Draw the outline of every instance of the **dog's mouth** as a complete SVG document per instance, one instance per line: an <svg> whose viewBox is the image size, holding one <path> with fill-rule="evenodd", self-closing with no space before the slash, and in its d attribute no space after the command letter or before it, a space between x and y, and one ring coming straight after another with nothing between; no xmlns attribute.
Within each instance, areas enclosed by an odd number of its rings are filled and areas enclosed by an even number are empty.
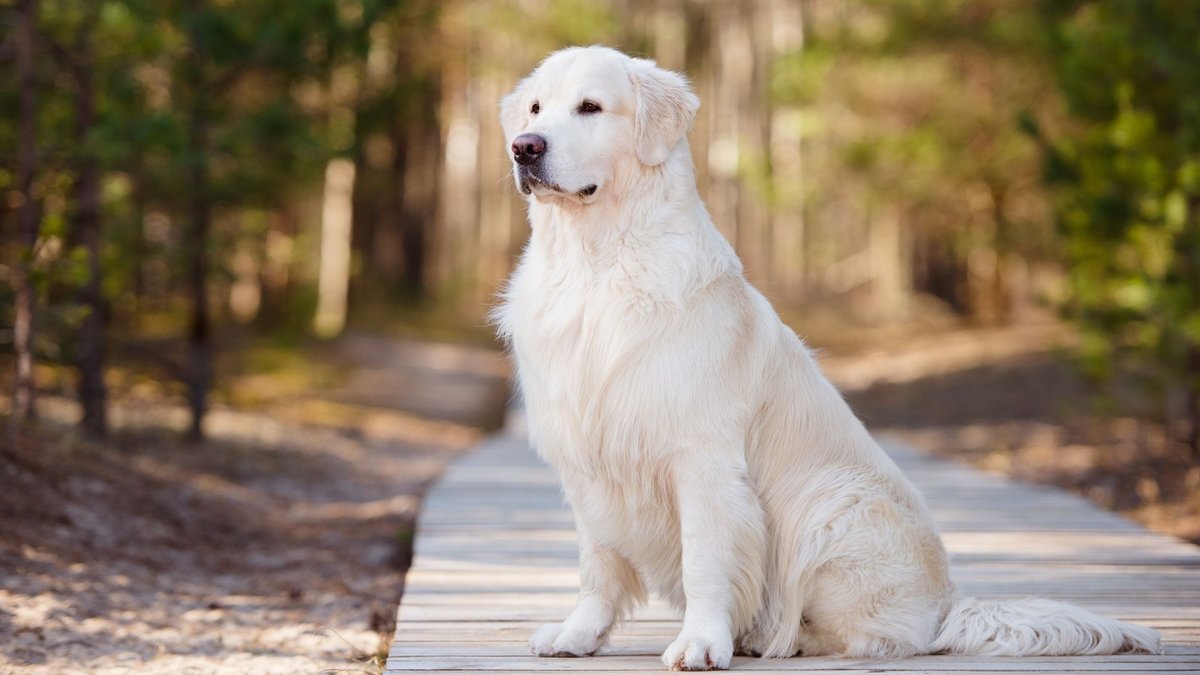
<svg viewBox="0 0 1200 675"><path fill-rule="evenodd" d="M539 189L548 191L563 195L575 195L581 197L588 197L594 195L598 189L598 185L592 184L578 190L568 190L557 184L545 180L535 175L529 174L525 174L520 176L519 188L522 194L528 195Z"/></svg>

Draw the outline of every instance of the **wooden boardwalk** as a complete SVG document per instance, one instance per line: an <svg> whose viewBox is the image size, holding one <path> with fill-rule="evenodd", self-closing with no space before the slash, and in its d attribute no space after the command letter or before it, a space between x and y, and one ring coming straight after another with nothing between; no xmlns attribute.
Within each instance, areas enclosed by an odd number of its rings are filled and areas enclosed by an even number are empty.
<svg viewBox="0 0 1200 675"><path fill-rule="evenodd" d="M454 464L425 498L394 643L386 667L386 674L436 670L468 673L558 671L577 673L622 672L664 672L659 657L680 627L674 613L657 601L638 611L636 620L615 631L607 648L591 659L535 658L528 653L527 640L538 624L564 619L573 606L578 580L573 522L562 504L556 479L519 437L500 435ZM731 669L744 672L800 671L821 673L1032 672L1157 672L1200 673L1200 548L1148 531L1060 490L1017 483L928 456L892 441L884 446L926 496L943 532L956 581L966 594L990 598L1048 596L1162 630L1167 644L1165 655L1105 657L976 658L927 656L898 660L802 658L771 661L736 656Z"/></svg>

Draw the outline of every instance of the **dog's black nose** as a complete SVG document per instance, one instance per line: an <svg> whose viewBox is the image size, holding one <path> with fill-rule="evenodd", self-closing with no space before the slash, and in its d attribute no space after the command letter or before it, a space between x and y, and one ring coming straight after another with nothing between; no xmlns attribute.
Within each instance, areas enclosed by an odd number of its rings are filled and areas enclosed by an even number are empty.
<svg viewBox="0 0 1200 675"><path fill-rule="evenodd" d="M524 165L528 165L537 161L546 150L546 140L542 136L535 134L522 134L515 139L512 145L512 150L515 161L519 164Z"/></svg>

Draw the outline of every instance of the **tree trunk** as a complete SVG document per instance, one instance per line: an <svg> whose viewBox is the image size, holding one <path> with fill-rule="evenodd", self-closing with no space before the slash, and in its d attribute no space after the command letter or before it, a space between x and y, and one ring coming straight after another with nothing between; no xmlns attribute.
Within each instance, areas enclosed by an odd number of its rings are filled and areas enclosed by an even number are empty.
<svg viewBox="0 0 1200 675"><path fill-rule="evenodd" d="M189 122L189 173L191 192L187 246L189 256L188 277L191 300L191 317L188 337L190 362L188 389L188 399L191 417L188 439L195 441L203 440L203 422L208 406L208 396L212 375L211 321L207 304L208 245L211 210L207 157L208 149L208 131L207 84L203 68L207 57L203 36L197 22L193 20L191 32L190 72L193 101ZM203 11L201 1L194 0L189 4L193 13Z"/></svg>
<svg viewBox="0 0 1200 675"><path fill-rule="evenodd" d="M132 267L132 305L122 311L122 318L128 320L127 330L134 333L139 329L146 304L146 264L148 256L148 248L145 231L147 206L143 175L144 169L140 159L135 159L130 175L131 184L130 203L134 228L133 239L131 245L131 259L129 263Z"/></svg>
<svg viewBox="0 0 1200 675"><path fill-rule="evenodd" d="M403 283L406 296L417 301L425 297L427 278L426 272L430 224L436 217L436 202L440 137L436 124L436 93L424 93L422 104L423 111L416 122L406 125L410 140L405 145L406 167L396 174L402 203L399 211L403 260Z"/></svg>
<svg viewBox="0 0 1200 675"><path fill-rule="evenodd" d="M33 48L37 6L36 0L20 0L17 5L17 24L14 37L18 75L19 94L17 119L17 185L21 198L17 216L19 249L17 263L14 267L15 304L14 335L16 358L15 386L12 411L15 419L32 420L36 418L36 391L33 376L36 294L31 277L32 258L38 236L39 222L32 191L32 186L36 170L36 95L34 75L34 52Z"/></svg>
<svg viewBox="0 0 1200 675"><path fill-rule="evenodd" d="M416 115L399 118L393 121L391 131L394 150L391 179L394 186L392 208L395 216L402 264L400 284L408 300L419 300L425 296L427 258L431 222L436 218L437 188L442 141L438 118L438 103L441 97L441 90L437 86L420 89L416 94L418 110ZM416 48L410 44L407 48L397 49L395 71L422 74L424 66L413 66L421 61L414 52Z"/></svg>
<svg viewBox="0 0 1200 675"><path fill-rule="evenodd" d="M207 410L207 397L211 381L212 359L210 318L207 303L207 242L211 207L208 193L206 161L203 157L207 144L207 121L200 111L194 111L190 126L190 144L194 154L191 175L192 196L190 202L188 249L191 256L188 275L192 311L189 331L190 379L188 385L191 420L188 438L200 441L203 437L203 419Z"/></svg>
<svg viewBox="0 0 1200 675"><path fill-rule="evenodd" d="M1200 347L1190 346L1187 353L1187 370L1185 374L1185 390L1187 434L1186 441L1194 459L1200 459Z"/></svg>
<svg viewBox="0 0 1200 675"><path fill-rule="evenodd" d="M318 281L318 303L313 326L317 335L322 338L332 338L339 334L346 325L349 281L352 260L351 251L352 229L352 200L355 178L355 164L347 158L334 158L327 163L323 196Z"/></svg>
<svg viewBox="0 0 1200 675"><path fill-rule="evenodd" d="M1189 431L1188 443L1193 460L1200 461L1200 345L1189 345L1186 378ZM1197 261L1198 241L1200 237L1200 198L1193 196L1188 199L1187 242L1191 244L1188 248L1190 254L1187 258L1191 282L1192 300L1197 297L1196 293L1200 290L1200 261ZM1190 307L1191 313L1196 311L1195 307Z"/></svg>
<svg viewBox="0 0 1200 675"><path fill-rule="evenodd" d="M261 303L257 322L266 330L274 329L286 324L290 313L288 308L291 301L293 278L291 271L291 245L297 235L298 228L295 215L287 205L281 205L270 215L268 229L264 243L264 258L261 270Z"/></svg>
<svg viewBox="0 0 1200 675"><path fill-rule="evenodd" d="M77 85L76 110L76 148L81 153L78 161L73 228L77 239L85 248L87 255L88 275L79 297L87 312L80 331L78 361L80 402L83 410L82 427L88 435L99 437L107 434L107 391L104 379L104 367L106 348L106 312L101 289L100 182L97 162L88 142L88 136L95 124L94 58L90 35L84 35L80 42L79 63L76 71Z"/></svg>

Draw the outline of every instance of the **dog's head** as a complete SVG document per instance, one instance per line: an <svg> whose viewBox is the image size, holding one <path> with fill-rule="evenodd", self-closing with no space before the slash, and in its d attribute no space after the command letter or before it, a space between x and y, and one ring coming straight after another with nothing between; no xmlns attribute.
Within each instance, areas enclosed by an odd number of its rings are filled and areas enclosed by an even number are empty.
<svg viewBox="0 0 1200 675"><path fill-rule="evenodd" d="M500 117L512 158L517 185L522 193L550 203L591 203L624 174L659 165L666 161L675 147L682 142L700 104L684 76L661 69L652 61L633 58L606 47L572 47L552 53L500 103Z"/></svg>

